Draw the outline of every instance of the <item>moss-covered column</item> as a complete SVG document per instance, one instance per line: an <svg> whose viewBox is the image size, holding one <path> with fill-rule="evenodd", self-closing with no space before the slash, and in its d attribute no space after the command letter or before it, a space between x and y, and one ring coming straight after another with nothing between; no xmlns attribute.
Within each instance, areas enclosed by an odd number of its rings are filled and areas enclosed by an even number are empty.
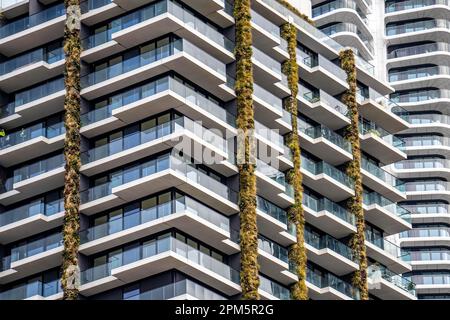
<svg viewBox="0 0 450 320"><path fill-rule="evenodd" d="M80 23L81 14L80 7L80 0L65 0L65 4L67 17L64 33L65 73L65 84L66 92L64 104L65 112L65 126L66 132L64 149L65 167L64 203L65 213L63 227L63 240L64 244L62 268L62 279L63 299L68 300L74 300L78 298L79 286L79 273L78 258L80 219L79 215L80 197L80 147L81 143L80 132L80 73L81 65L80 56L81 52Z"/></svg>
<svg viewBox="0 0 450 320"><path fill-rule="evenodd" d="M242 139L239 139L240 143L238 147L242 156L238 163L240 188L239 193L241 262L240 282L242 289L242 298L254 300L259 298L258 288L260 283L259 276L259 267L257 259L258 245L258 235L256 205L256 184L255 165L252 156L251 136L255 127L254 121L253 98L252 100L253 88L252 43L251 16L251 0L235 0L234 7L235 29L235 37L236 77L235 90L237 102L237 115L236 124Z"/></svg>
<svg viewBox="0 0 450 320"><path fill-rule="evenodd" d="M343 96L343 102L348 107L348 111L351 123L346 130L346 139L351 143L352 149L353 160L348 163L346 172L355 184L355 195L348 200L348 210L355 216L357 231L352 238L350 243L354 256L359 259L359 270L355 272L353 279L353 283L360 291L361 300L368 300L367 265L367 261L365 241L365 221L363 207L363 191L361 171L361 154L359 134L359 112L356 97L356 93L357 87L355 57L351 48L340 52L341 67L346 72L349 88Z"/></svg>
<svg viewBox="0 0 450 320"><path fill-rule="evenodd" d="M288 84L291 94L285 101L285 108L291 115L292 131L287 137L287 144L293 155L293 160L294 168L288 172L287 177L288 183L293 184L295 203L290 208L288 212L289 222L295 225L297 242L289 247L289 260L295 266L295 270L299 280L291 286L291 295L293 299L300 300L304 300L308 299L308 290L306 284L306 277L307 259L304 236L305 220L302 202L303 194L301 166L301 154L300 141L298 133L298 114L297 103L298 83L299 79L296 53L297 43L297 29L290 23L283 25L281 34L288 44L289 59L283 65L283 73L287 76Z"/></svg>

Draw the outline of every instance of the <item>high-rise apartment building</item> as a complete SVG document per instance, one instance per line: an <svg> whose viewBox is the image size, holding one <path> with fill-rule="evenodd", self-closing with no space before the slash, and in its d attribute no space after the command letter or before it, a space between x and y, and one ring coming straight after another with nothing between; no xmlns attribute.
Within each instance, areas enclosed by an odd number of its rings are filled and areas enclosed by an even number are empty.
<svg viewBox="0 0 450 320"><path fill-rule="evenodd" d="M239 178L236 162L236 96L234 88L236 75L233 0L90 0L82 2L81 107L81 225L79 255L80 299L239 299L241 295L240 274L239 208L238 204ZM251 10L253 97L256 145L272 156L256 159L258 248L259 292L261 299L290 299L290 287L298 280L288 256L289 247L296 242L295 230L289 222L287 209L294 204L293 189L285 175L294 165L285 137L292 131L291 116L284 103L291 93L282 66L290 56L279 28L289 22L297 29L297 61L299 68L298 118L303 182L308 297L312 299L360 299L359 291L352 283L353 275L361 266L349 243L357 230L355 218L347 208L355 193L354 182L344 170L352 158L352 146L344 136L351 121L342 97L349 88L346 72L340 67L339 53L350 46L356 52L362 177L369 292L371 299L417 299L414 282L401 275L412 271L408 253L386 238L411 230L411 214L397 203L406 201L412 185L396 178L396 172L409 179L418 170L391 170L394 162L406 164L407 152L416 152L414 140L393 136L405 130L412 133L427 131L430 125L410 126L397 104L408 97L435 94L421 79L395 82L391 77L419 74L418 69L393 73L392 69L410 65L409 59L389 59L389 79L384 64L383 35L374 31L371 22L378 13L384 16L384 9L366 1L289 1L316 22L314 27L277 0L253 0ZM63 42L65 14L64 2L49 0L0 0L3 20L0 30L0 125L6 132L0 139L0 299L61 299L61 284L64 165L64 61ZM396 37L388 32L388 59L393 47L420 38ZM387 31L401 15L396 12L386 16ZM427 87L426 91L392 93L410 86ZM422 119L445 119L433 114ZM429 171L420 171L420 176L427 176ZM442 125L435 132L446 131Z"/></svg>

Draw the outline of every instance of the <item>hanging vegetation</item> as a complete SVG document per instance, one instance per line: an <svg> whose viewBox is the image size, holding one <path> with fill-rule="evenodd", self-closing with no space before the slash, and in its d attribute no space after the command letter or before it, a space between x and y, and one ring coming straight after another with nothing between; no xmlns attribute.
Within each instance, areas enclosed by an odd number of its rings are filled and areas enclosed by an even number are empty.
<svg viewBox="0 0 450 320"><path fill-rule="evenodd" d="M340 52L341 67L346 72L349 88L343 96L342 100L348 108L348 112L351 123L346 129L346 139L351 143L352 149L353 160L348 163L346 171L348 175L355 183L355 195L349 199L347 205L349 212L355 216L357 231L352 238L350 244L354 256L358 258L359 262L359 270L355 272L353 279L353 283L360 291L361 300L368 300L367 267L367 260L365 242L365 221L363 207L363 191L361 171L361 155L359 133L359 112L356 97L356 93L357 87L355 57L352 49L347 49Z"/></svg>
<svg viewBox="0 0 450 320"><path fill-rule="evenodd" d="M297 242L289 248L289 260L294 264L298 280L291 288L291 294L293 299L300 300L304 300L308 299L308 290L306 284L306 276L307 260L304 236L305 220L302 202L303 194L301 166L301 155L300 142L298 132L298 113L297 98L299 77L296 53L297 45L297 29L291 24L288 23L282 26L281 34L288 44L289 59L283 65L283 73L287 76L288 84L291 94L285 101L285 108L291 115L292 131L287 137L287 144L292 153L294 168L288 172L287 177L288 183L293 185L294 191L295 204L291 206L288 212L289 222L295 225Z"/></svg>
<svg viewBox="0 0 450 320"><path fill-rule="evenodd" d="M295 7L285 0L275 0L279 3L301 18L307 22L312 25L314 25L314 21L312 20L306 15L302 13Z"/></svg>
<svg viewBox="0 0 450 320"><path fill-rule="evenodd" d="M242 298L254 300L259 298L258 288L260 283L259 276L259 267L257 259L258 245L258 235L256 205L256 183L255 166L252 156L251 136L255 127L254 121L253 98L252 100L253 88L252 43L251 16L251 0L236 0L234 4L234 15L236 27L235 34L236 79L235 88L237 103L237 115L236 124L239 131L243 138L238 146L241 150L242 158L238 163L240 188L239 193L241 263L240 282L242 289Z"/></svg>
<svg viewBox="0 0 450 320"><path fill-rule="evenodd" d="M80 197L80 146L81 142L80 133L80 76L81 62L80 58L81 52L80 25L81 14L80 7L80 0L65 0L66 15L67 15L64 33L65 71L65 86L66 92L64 104L65 112L65 128L66 130L64 151L65 167L64 203L65 213L63 227L63 241L64 243L61 281L64 300L74 300L78 298L79 288L79 273L78 258L80 219L79 215Z"/></svg>

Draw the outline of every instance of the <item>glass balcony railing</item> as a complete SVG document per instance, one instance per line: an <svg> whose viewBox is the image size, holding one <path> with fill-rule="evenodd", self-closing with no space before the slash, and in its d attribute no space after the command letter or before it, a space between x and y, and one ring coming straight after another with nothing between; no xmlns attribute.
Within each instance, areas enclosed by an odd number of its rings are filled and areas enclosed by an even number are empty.
<svg viewBox="0 0 450 320"><path fill-rule="evenodd" d="M415 136L407 137L403 138L406 147L414 147L435 146L441 146L446 147L450 146L450 138L441 136L433 135L425 136Z"/></svg>
<svg viewBox="0 0 450 320"><path fill-rule="evenodd" d="M429 228L413 228L415 229L405 231L399 234L400 238L416 238L437 237L450 237L450 228L446 227L431 227Z"/></svg>
<svg viewBox="0 0 450 320"><path fill-rule="evenodd" d="M253 85L253 93L256 97L269 104L273 107L281 113L283 108L283 104L282 99L281 99L277 97L273 94L255 83Z"/></svg>
<svg viewBox="0 0 450 320"><path fill-rule="evenodd" d="M281 63L276 60L272 58L260 50L253 46L252 49L253 53L252 58L256 61L268 68L275 73L281 76L282 72L281 71Z"/></svg>
<svg viewBox="0 0 450 320"><path fill-rule="evenodd" d="M381 168L377 165L367 160L367 158L363 157L362 156L361 167L361 168L368 172L372 175L376 177L381 180L389 186L391 186L397 189L398 191L403 192L405 191L405 182L397 178L391 174Z"/></svg>
<svg viewBox="0 0 450 320"><path fill-rule="evenodd" d="M150 290L132 295L128 295L124 300L167 300L183 295L188 295L194 297L199 300L227 300L226 298L204 287L199 284L188 279L187 279L172 283Z"/></svg>
<svg viewBox="0 0 450 320"><path fill-rule="evenodd" d="M81 78L82 87L85 88L102 82L139 68L181 52L183 52L197 59L215 71L224 76L226 75L225 64L218 60L184 39L177 39L163 46L135 56L124 60L118 63L89 74Z"/></svg>
<svg viewBox="0 0 450 320"><path fill-rule="evenodd" d="M104 145L91 149L86 152L82 153L81 157L82 163L86 164L135 147L166 136L186 130L204 140L227 154L227 142L220 136L205 128L199 123L192 120L186 117L181 117L148 129L144 131L138 131Z"/></svg>
<svg viewBox="0 0 450 320"><path fill-rule="evenodd" d="M62 47L56 49L50 50L45 49L47 48L40 48L31 52L27 53L5 61L5 62L0 63L0 75L4 75L19 69L37 62L43 61L50 64L60 61L64 59L64 52Z"/></svg>
<svg viewBox="0 0 450 320"><path fill-rule="evenodd" d="M259 196L257 196L257 209L258 209L274 218L279 221L287 225L288 224L287 213L285 210L279 207L267 200Z"/></svg>
<svg viewBox="0 0 450 320"><path fill-rule="evenodd" d="M81 272L81 285L86 284L103 278L111 275L113 269L125 266L143 259L149 258L165 252L172 252L179 255L188 261L192 265L198 265L209 270L215 274L235 283L239 284L239 272L233 269L229 266L218 260L172 237L168 236L167 237L151 240L135 248L123 250L120 254L115 255L115 259L106 264L93 267L85 270Z"/></svg>
<svg viewBox="0 0 450 320"><path fill-rule="evenodd" d="M0 188L1 193L13 190L14 184L37 176L58 168L62 168L65 164L65 160L63 154L59 154L46 159L44 159L36 162L19 168L15 170L12 177L6 179L3 184L2 188Z"/></svg>
<svg viewBox="0 0 450 320"><path fill-rule="evenodd" d="M66 133L65 132L64 122L60 122L50 126L45 126L45 123L39 123L30 127L22 129L21 131L16 132L12 132L12 133L0 138L0 149L5 149L28 141L35 138L40 137L44 137L49 139Z"/></svg>
<svg viewBox="0 0 450 320"><path fill-rule="evenodd" d="M150 82L146 84L126 91L111 97L111 103L103 107L91 111L82 115L81 120L83 126L88 125L112 116L112 111L116 109L153 96L163 92L169 90L177 94L189 102L193 103L198 107L208 112L213 116L216 117L230 125L235 126L235 117L218 104L186 85L174 78L169 76Z"/></svg>
<svg viewBox="0 0 450 320"><path fill-rule="evenodd" d="M368 206L373 205L379 205L384 209L392 213L406 221L406 222L411 223L411 213L410 211L394 202L393 202L376 192L369 193L363 193L363 203Z"/></svg>
<svg viewBox="0 0 450 320"><path fill-rule="evenodd" d="M366 228L365 233L365 239L379 248L393 256L400 259L404 261L410 261L411 259L409 252L408 252L395 244L389 241L380 235L370 231L370 229Z"/></svg>
<svg viewBox="0 0 450 320"><path fill-rule="evenodd" d="M434 261L438 262L443 261L450 261L450 251L448 250L425 250L421 251L411 251L410 253L410 257L411 257L410 261Z"/></svg>
<svg viewBox="0 0 450 320"><path fill-rule="evenodd" d="M413 125L426 125L433 124L440 125L438 124L450 125L450 116L446 115L438 114L409 114L409 113L402 116L407 122Z"/></svg>
<svg viewBox="0 0 450 320"><path fill-rule="evenodd" d="M445 192L449 190L450 190L450 182L438 180L436 181L431 180L433 181L413 181L405 183L405 188L406 192Z"/></svg>
<svg viewBox="0 0 450 320"><path fill-rule="evenodd" d="M44 283L40 281L34 281L26 284L20 285L8 290L4 291L0 293L0 300L21 300L30 298L35 296L48 297L58 293L62 292L61 284L59 279L53 281Z"/></svg>
<svg viewBox="0 0 450 320"><path fill-rule="evenodd" d="M425 203L421 204L415 204L417 205L409 204L405 204L404 207L412 213L410 214L449 214L450 212L450 205L443 203Z"/></svg>
<svg viewBox="0 0 450 320"><path fill-rule="evenodd" d="M80 4L81 8L81 12L84 13L90 10L94 10L100 8L109 4L112 3L112 0L89 0L85 1L82 1Z"/></svg>
<svg viewBox="0 0 450 320"><path fill-rule="evenodd" d="M433 19L431 20L424 20L405 23L386 26L386 36L392 36L402 34L422 31L429 30L435 28L444 28L448 29L450 26L449 21L441 19Z"/></svg>
<svg viewBox="0 0 450 320"><path fill-rule="evenodd" d="M424 67L409 69L401 71L389 71L389 82L404 81L429 77L441 74L442 75L450 75L450 68L447 66L435 66L431 67Z"/></svg>
<svg viewBox="0 0 450 320"><path fill-rule="evenodd" d="M304 133L310 137L314 139L319 138L323 138L327 140L345 151L351 153L351 144L343 137L327 127L323 125L315 126L311 126L307 124L300 119L299 120L299 131Z"/></svg>
<svg viewBox="0 0 450 320"><path fill-rule="evenodd" d="M353 256L352 250L349 246L333 237L327 234L320 235L309 230L305 228L304 238L305 236L305 242L315 248L319 250L324 249L329 249L350 260L354 262L358 262L357 257Z"/></svg>
<svg viewBox="0 0 450 320"><path fill-rule="evenodd" d="M450 161L446 159L434 158L436 159L430 158L420 158L422 159L418 159L404 160L400 162L396 162L395 164L395 168L398 169L402 170L417 169L439 169L450 168Z"/></svg>
<svg viewBox="0 0 450 320"><path fill-rule="evenodd" d="M372 36L366 32L362 33L359 27L355 24L347 22L341 22L321 28L321 31L325 33L326 35L331 36L335 34L343 32L356 34L357 36L371 53L375 52L374 51L374 47L373 43Z"/></svg>
<svg viewBox="0 0 450 320"><path fill-rule="evenodd" d="M35 255L60 247L63 244L62 239L62 233L55 233L44 238L33 241L17 247L11 249L11 255L6 257L2 258L2 271L4 271L11 268L10 264L17 261L34 256Z"/></svg>
<svg viewBox="0 0 450 320"><path fill-rule="evenodd" d="M145 163L128 168L127 171L115 177L114 181L96 186L81 192L81 199L82 203L85 203L110 195L113 188L136 180L162 171L170 169L186 176L187 180L200 184L204 187L222 197L236 203L237 199L237 194L227 186L195 168L195 167L178 158L171 156L163 157L156 160L150 160Z"/></svg>
<svg viewBox="0 0 450 320"><path fill-rule="evenodd" d="M294 193L292 185L288 184L285 177L285 174L277 169L259 159L257 159L256 170L281 185L285 188L285 192L288 196L293 197L294 197Z"/></svg>
<svg viewBox="0 0 450 320"><path fill-rule="evenodd" d="M279 134L276 130L270 129L264 125L259 122L255 120L254 122L255 130L255 135L257 135L273 143L279 147L284 149L284 140L283 136Z"/></svg>
<svg viewBox="0 0 450 320"><path fill-rule="evenodd" d="M392 1L387 1L385 5L385 13L389 13L406 10L421 8L434 5L444 5L449 6L449 1L447 0L414 0L394 1L390 0Z"/></svg>
<svg viewBox="0 0 450 320"><path fill-rule="evenodd" d="M4 38L23 31L49 21L65 15L65 7L63 2L54 6L48 8L37 13L33 15L22 18L6 24L0 27L0 38Z"/></svg>
<svg viewBox="0 0 450 320"><path fill-rule="evenodd" d="M379 277L384 279L393 284L412 295L416 295L415 287L415 283L404 277L395 273L383 266L379 265L373 265L368 266L368 277L374 279Z"/></svg>
<svg viewBox="0 0 450 320"><path fill-rule="evenodd" d="M290 290L273 281L261 275L260 276L260 284L259 289L272 295L281 300L290 300Z"/></svg>
<svg viewBox="0 0 450 320"><path fill-rule="evenodd" d="M372 134L378 137L390 145L396 148L401 149L406 146L405 141L402 139L398 137L391 134L373 122L360 121L359 124L359 128L361 136L362 135L368 134Z"/></svg>
<svg viewBox="0 0 450 320"><path fill-rule="evenodd" d="M349 188L354 189L354 182L347 174L333 166L323 161L317 162L302 156L301 161L301 166L308 171L316 175L322 174L326 175Z"/></svg>
<svg viewBox="0 0 450 320"><path fill-rule="evenodd" d="M278 38L280 38L280 27L270 21L255 11L253 9L251 12L252 23L253 22L264 30L267 31L274 36Z"/></svg>
<svg viewBox="0 0 450 320"><path fill-rule="evenodd" d="M203 219L228 232L230 232L230 226L229 219L195 200L189 197L184 196L174 200L127 215L125 219L117 219L100 225L94 226L80 232L80 237L81 243L85 243L96 240L115 233L141 225L154 220L178 213L187 212L198 216Z"/></svg>
<svg viewBox="0 0 450 320"><path fill-rule="evenodd" d="M51 202L46 203L41 200L34 201L25 205L19 207L11 210L9 210L0 214L0 227L34 216L38 214L42 214L46 216L50 216L64 211L64 203L63 199L59 199Z"/></svg>
<svg viewBox="0 0 450 320"><path fill-rule="evenodd" d="M414 55L425 54L438 51L449 52L450 50L450 44L443 42L437 42L433 43L428 43L420 45L415 45L408 47L399 48L387 53L387 59L392 59L410 56Z"/></svg>
<svg viewBox="0 0 450 320"><path fill-rule="evenodd" d="M330 287L351 298L355 300L359 300L360 298L359 290L355 287L349 283L339 278L333 274L329 273L321 272L317 271L312 268L308 266L306 272L306 280L317 287L322 288Z"/></svg>
<svg viewBox="0 0 450 320"><path fill-rule="evenodd" d="M156 17L163 14L167 13L171 14L185 23L189 26L208 38L210 40L231 52L234 50L234 43L217 30L197 17L193 14L182 7L176 1L166 0L154 2L138 10L114 20L108 24L109 28L102 32L91 35L83 40L83 48L86 50L102 44L112 40L112 34Z"/></svg>
<svg viewBox="0 0 450 320"><path fill-rule="evenodd" d="M305 193L303 195L303 205L315 211L315 212L326 211L332 214L346 222L354 226L355 224L355 216L348 211L343 207L332 201L326 198L317 199Z"/></svg>
<svg viewBox="0 0 450 320"><path fill-rule="evenodd" d="M269 239L259 234L258 239L258 248L265 252L269 253L270 254L280 260L286 263L289 263L288 254L288 250L285 248L276 243Z"/></svg>
<svg viewBox="0 0 450 320"><path fill-rule="evenodd" d="M415 284L420 285L450 285L450 275L446 274L440 274L439 272L435 272L438 274L416 274L410 277L412 281L414 281Z"/></svg>
<svg viewBox="0 0 450 320"><path fill-rule="evenodd" d="M1 118L9 116L15 113L15 109L21 106L26 104L48 96L57 92L65 89L64 84L64 78L59 78L54 80L49 81L41 85L16 93L13 101L0 107L0 116Z"/></svg>
<svg viewBox="0 0 450 320"><path fill-rule="evenodd" d="M309 102L314 103L321 101L321 102L337 111L339 113L347 117L348 111L347 106L337 99L326 92L322 90L316 90L312 91L305 87L299 84L299 95Z"/></svg>

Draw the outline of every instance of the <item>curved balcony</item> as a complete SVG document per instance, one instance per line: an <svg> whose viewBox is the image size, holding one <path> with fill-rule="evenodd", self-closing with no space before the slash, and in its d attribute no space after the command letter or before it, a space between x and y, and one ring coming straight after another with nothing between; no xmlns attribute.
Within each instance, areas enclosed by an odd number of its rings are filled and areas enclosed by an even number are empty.
<svg viewBox="0 0 450 320"><path fill-rule="evenodd" d="M317 190L326 197L334 201L342 201L354 195L354 183L352 180L347 174L333 166L323 161L317 162L314 161L302 156L301 163L301 168L304 175L303 180L305 185L306 185L312 189Z"/></svg>
<svg viewBox="0 0 450 320"><path fill-rule="evenodd" d="M437 271L435 272L425 272L422 274L415 274L410 277L412 281L416 283L417 287L417 291L421 294L436 294L436 292L445 293L450 293L450 276L446 273Z"/></svg>
<svg viewBox="0 0 450 320"><path fill-rule="evenodd" d="M433 6L439 6L439 9L450 6L450 2L447 0L402 0L400 1L392 0L386 2L385 7L385 13L398 13L405 10L422 9Z"/></svg>
<svg viewBox="0 0 450 320"><path fill-rule="evenodd" d="M108 94L113 91L117 91L126 87L140 82L167 71L168 68L172 69L181 75L191 80L219 97L225 93L218 86L226 83L226 67L224 63L218 60L196 46L184 39L172 40L168 43L144 53L129 58L103 69L91 73L81 78L81 82L82 86L81 95L87 99L94 99Z"/></svg>
<svg viewBox="0 0 450 320"><path fill-rule="evenodd" d="M56 300L62 298L62 290L60 280L59 280L44 283L40 281L33 281L29 283L20 285L14 288L4 291L0 293L0 300Z"/></svg>
<svg viewBox="0 0 450 320"><path fill-rule="evenodd" d="M375 191L370 193L364 193L363 198L363 206L366 220L384 230L388 235L397 233L411 228L411 214L407 209L384 197Z"/></svg>
<svg viewBox="0 0 450 320"><path fill-rule="evenodd" d="M383 266L373 264L368 267L368 274L369 292L381 299L386 300L417 300L415 287L415 283L406 278L398 274L397 274Z"/></svg>
<svg viewBox="0 0 450 320"><path fill-rule="evenodd" d="M126 48L130 48L161 36L168 33L174 33L227 63L232 62L234 58L232 52L234 48L233 42L227 38L211 25L208 24L184 8L179 3L168 0L161 0L152 3L137 10L113 20L106 25L109 28L102 32L91 35L83 40L83 47L85 51L82 54L82 59L90 63L105 58Z"/></svg>
<svg viewBox="0 0 450 320"><path fill-rule="evenodd" d="M91 227L80 232L80 252L86 255L92 255L112 248L118 244L131 242L171 228L177 229L189 234L195 234L199 240L203 241L228 254L233 254L239 251L235 245L230 245L230 223L228 218L209 208L190 197L185 196L168 202L132 213L131 215L127 215L127 221L117 220L112 221Z"/></svg>
<svg viewBox="0 0 450 320"><path fill-rule="evenodd" d="M0 214L0 243L6 244L18 240L52 229L62 224L64 213L63 199L45 203L43 200L39 200L31 202L17 208L6 211Z"/></svg>
<svg viewBox="0 0 450 320"><path fill-rule="evenodd" d="M57 155L29 164L14 170L13 176L6 179L3 183L0 195L0 203L3 205L9 205L15 202L55 189L58 187L63 185L64 169L65 160L62 154Z"/></svg>
<svg viewBox="0 0 450 320"><path fill-rule="evenodd" d="M443 203L428 203L424 202L426 203L411 205L413 204L407 204L403 206L411 212L411 218L414 223L445 223L450 224L450 205Z"/></svg>
<svg viewBox="0 0 450 320"><path fill-rule="evenodd" d="M401 116L410 124L410 129L404 133L423 133L433 131L441 134L445 136L449 134L450 130L450 116L448 115L433 113L424 113L422 114L418 113L414 114L414 113L409 114L410 113Z"/></svg>
<svg viewBox="0 0 450 320"><path fill-rule="evenodd" d="M406 67L432 63L436 65L450 66L450 44L443 42L431 42L433 43L428 43L395 49L387 52L387 65L388 69L395 67Z"/></svg>
<svg viewBox="0 0 450 320"><path fill-rule="evenodd" d="M42 238L11 249L11 255L2 258L2 265L0 269L0 283L5 283L20 279L30 275L44 271L60 265L62 260L62 252L63 246L62 237L62 233L59 232Z"/></svg>
<svg viewBox="0 0 450 320"><path fill-rule="evenodd" d="M308 259L309 260L325 268L338 275L345 275L351 272L356 271L359 267L357 262L357 258L353 256L352 249L344 243L334 238L327 234L321 235L314 233L307 229L306 228L304 233Z"/></svg>
<svg viewBox="0 0 450 320"><path fill-rule="evenodd" d="M436 180L418 180L405 183L406 192L408 199L415 200L443 200L450 201L450 182L446 181Z"/></svg>
<svg viewBox="0 0 450 320"><path fill-rule="evenodd" d="M386 2L385 9L385 23L393 22L401 20L411 20L420 19L424 17L445 18L447 17L450 10L450 4L448 0L406 0L396 1L392 1Z"/></svg>
<svg viewBox="0 0 450 320"><path fill-rule="evenodd" d="M421 228L417 227L411 230L402 232L399 235L401 247L416 247L439 246L450 246L450 227L438 227Z"/></svg>
<svg viewBox="0 0 450 320"><path fill-rule="evenodd" d="M353 23L347 22L339 22L332 25L326 27L320 28L322 32L331 37L340 43L344 46L352 47L357 49L358 53L362 55L366 60L372 60L374 52L373 39L371 39L371 34L366 32L369 30L366 27L362 32L361 27Z"/></svg>
<svg viewBox="0 0 450 320"><path fill-rule="evenodd" d="M8 167L19 163L18 159L30 159L56 151L64 146L64 137L65 129L63 121L49 126L45 126L45 123L39 123L30 127L24 128L20 131L13 132L3 137L0 137L0 165Z"/></svg>
<svg viewBox="0 0 450 320"><path fill-rule="evenodd" d="M0 107L0 125L6 129L15 128L35 120L39 118L51 115L63 110L64 110L63 106L65 93L64 80L63 78L56 78L45 83L23 91L16 93L13 101Z"/></svg>
<svg viewBox="0 0 450 320"><path fill-rule="evenodd" d="M0 89L9 93L13 91L17 91L43 81L54 77L63 73L64 63L64 55L63 48L61 47L54 49L40 48L33 51L13 58L5 61L0 64Z"/></svg>
<svg viewBox="0 0 450 320"><path fill-rule="evenodd" d="M147 242L136 249L131 249L125 250L114 260L107 264L96 266L85 270L81 272L81 279L80 293L86 296L90 296L137 280L175 268L180 269L186 274L223 292L227 295L234 295L240 293L239 278L239 272L220 261L172 237L168 236Z"/></svg>
<svg viewBox="0 0 450 320"><path fill-rule="evenodd" d="M63 3L56 4L58 5L50 7L30 16L26 16L6 24L0 27L0 52L5 55L9 56L13 54L37 47L48 42L62 37L63 33L65 18L65 7Z"/></svg>
<svg viewBox="0 0 450 320"><path fill-rule="evenodd" d="M197 198L200 197L204 203L228 215L238 212L237 201L237 194L227 186L198 170L193 166L176 157L170 156L163 156L157 159L148 161L142 164L136 165L127 169L132 175L126 172L119 176L114 182L110 182L93 187L81 192L81 204L80 209L84 214L91 215L102 210L108 209L143 197L150 194L176 186L180 190Z"/></svg>
<svg viewBox="0 0 450 320"><path fill-rule="evenodd" d="M337 238L342 238L352 233L356 232L355 221L355 217L343 207L336 203L326 198L317 199L304 192L302 200L306 221L327 233Z"/></svg>
<svg viewBox="0 0 450 320"><path fill-rule="evenodd" d="M450 251L445 249L446 250L429 249L431 250L426 250L410 251L411 263L413 270L427 270L431 269L438 270L447 270L450 266Z"/></svg>
<svg viewBox="0 0 450 320"><path fill-rule="evenodd" d="M450 180L450 160L446 159L436 158L415 158L417 159L405 160L396 163L394 167L396 173L399 177L406 178L426 178L432 176L436 176L445 178Z"/></svg>
<svg viewBox="0 0 450 320"><path fill-rule="evenodd" d="M404 150L411 156L422 156L425 154L438 154L448 157L450 154L450 138L442 136L434 135L425 135L421 136L417 136L405 137L403 139L405 142L405 146Z"/></svg>
<svg viewBox="0 0 450 320"><path fill-rule="evenodd" d="M432 40L441 41L450 39L450 22L445 19L423 19L417 21L388 24L386 27L386 34L387 40L390 45L395 44L405 44L411 42L428 41Z"/></svg>
<svg viewBox="0 0 450 320"><path fill-rule="evenodd" d="M398 90L405 90L418 89L435 85L438 80L439 82L439 87L443 88L443 89L447 88L450 83L450 66L444 65L434 65L427 67L415 67L404 69L400 71L389 71L388 77L391 84L393 86Z"/></svg>

